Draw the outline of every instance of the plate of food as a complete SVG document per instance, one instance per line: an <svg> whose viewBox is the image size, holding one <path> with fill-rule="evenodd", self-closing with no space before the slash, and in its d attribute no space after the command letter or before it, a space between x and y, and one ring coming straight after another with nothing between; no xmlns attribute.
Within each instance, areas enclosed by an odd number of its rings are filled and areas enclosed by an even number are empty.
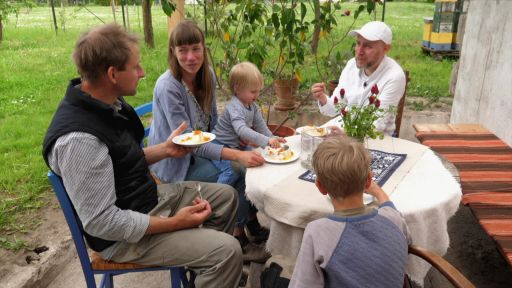
<svg viewBox="0 0 512 288"><path fill-rule="evenodd" d="M293 162L299 158L300 153L292 149L287 145L283 145L282 147L276 148L272 148L268 146L263 151L262 155L267 162L277 164Z"/></svg>
<svg viewBox="0 0 512 288"><path fill-rule="evenodd" d="M190 147L197 147L204 144L208 143L214 140L217 137L213 134L208 132L204 132L200 130L194 130L194 131L176 136L172 140L174 144Z"/></svg>
<svg viewBox="0 0 512 288"><path fill-rule="evenodd" d="M296 129L297 133L299 134L306 133L311 136L318 137L327 136L325 135L329 134L329 129L326 127L321 127L309 125L305 126L303 126Z"/></svg>

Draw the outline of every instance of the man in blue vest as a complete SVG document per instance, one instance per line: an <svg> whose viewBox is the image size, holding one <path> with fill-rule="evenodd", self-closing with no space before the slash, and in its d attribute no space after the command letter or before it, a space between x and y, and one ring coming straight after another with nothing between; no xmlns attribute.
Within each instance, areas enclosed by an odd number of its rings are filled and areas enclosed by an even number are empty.
<svg viewBox="0 0 512 288"><path fill-rule="evenodd" d="M166 142L142 149L139 144L144 136L144 128L133 108L124 101L123 96L135 95L138 82L145 74L141 66L137 37L126 32L119 26L112 24L93 29L82 36L76 44L73 59L81 77L71 81L46 134L43 146L43 156L50 169L62 177L64 185L82 224L88 246L107 260L153 265L187 266L196 272L195 287L238 287L242 269L242 253L238 241L231 236L235 221L238 201L236 191L230 186L212 183L201 183L202 189L200 194L195 181L156 185L147 166L167 157L183 157L191 150L174 144L171 139L186 129L185 122L172 133Z"/></svg>

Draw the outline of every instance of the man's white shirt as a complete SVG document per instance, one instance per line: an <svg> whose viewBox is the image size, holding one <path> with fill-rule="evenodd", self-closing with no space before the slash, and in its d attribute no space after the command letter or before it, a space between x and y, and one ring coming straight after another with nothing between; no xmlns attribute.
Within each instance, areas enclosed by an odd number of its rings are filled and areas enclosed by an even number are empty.
<svg viewBox="0 0 512 288"><path fill-rule="evenodd" d="M334 102L334 95L340 100L340 91L343 87L345 93L343 101L350 106L359 106L368 104L367 98L371 95L371 87L376 83L379 90L378 98L381 103L381 108L386 109L390 106L397 106L404 93L406 81L404 72L397 62L388 57L386 55L375 71L369 76L365 75L364 71L356 66L355 57L348 61L340 76L338 85L331 96L327 98L325 106L318 103L320 112L325 115L332 117L338 116ZM395 129L395 113L386 113L384 116L374 122L376 129L388 135L392 135Z"/></svg>

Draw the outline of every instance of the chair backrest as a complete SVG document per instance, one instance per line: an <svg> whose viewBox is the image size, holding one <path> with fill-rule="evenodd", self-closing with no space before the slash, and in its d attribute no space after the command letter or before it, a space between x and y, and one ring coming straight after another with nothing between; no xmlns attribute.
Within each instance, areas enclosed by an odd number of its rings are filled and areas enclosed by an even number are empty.
<svg viewBox="0 0 512 288"><path fill-rule="evenodd" d="M152 109L153 105L152 102L148 102L148 103L143 104L135 108L135 111L139 117L139 118L144 116L147 114L152 113ZM150 131L150 127L149 126L145 128L144 138L148 137Z"/></svg>
<svg viewBox="0 0 512 288"><path fill-rule="evenodd" d="M64 214L66 221L71 232L72 238L76 248L83 271L87 283L87 287L96 287L94 282L88 283L92 280L94 280L94 274L83 235L83 230L81 222L80 222L63 184L61 177L50 171L48 173L48 177L54 189L56 195Z"/></svg>
<svg viewBox="0 0 512 288"><path fill-rule="evenodd" d="M413 245L409 245L408 249L408 253L416 256L422 259L431 265L449 281L454 287L459 288L475 288L475 286L457 269L445 259L439 255L433 252L417 246ZM408 288L413 287L407 277L404 282L404 288Z"/></svg>
<svg viewBox="0 0 512 288"><path fill-rule="evenodd" d="M395 121L395 132L393 136L398 137L399 137L402 119L405 102L406 94L409 81L410 83L409 71L405 70L404 70L406 81L404 92L398 104L397 109Z"/></svg>

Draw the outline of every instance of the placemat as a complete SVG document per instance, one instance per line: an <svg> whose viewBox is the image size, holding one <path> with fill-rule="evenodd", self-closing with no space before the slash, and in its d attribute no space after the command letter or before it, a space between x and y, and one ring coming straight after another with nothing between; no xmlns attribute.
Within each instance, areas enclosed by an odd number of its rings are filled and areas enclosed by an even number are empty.
<svg viewBox="0 0 512 288"><path fill-rule="evenodd" d="M372 158L370 165L372 172L373 176L372 178L378 185L382 187L389 178L405 159L407 155L403 154L390 153L378 150L369 149ZM300 179L311 182L315 182L316 176L313 171L308 170L299 176L299 180Z"/></svg>

